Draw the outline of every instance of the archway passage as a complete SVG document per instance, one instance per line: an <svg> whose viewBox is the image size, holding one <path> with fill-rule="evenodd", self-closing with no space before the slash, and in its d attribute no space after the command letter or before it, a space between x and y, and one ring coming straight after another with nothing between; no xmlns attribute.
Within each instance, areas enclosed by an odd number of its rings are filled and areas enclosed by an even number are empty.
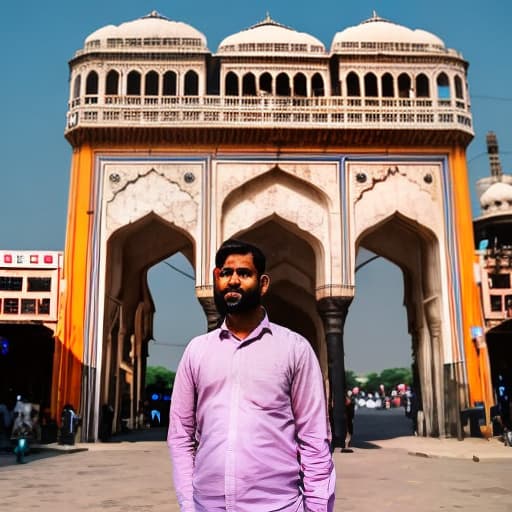
<svg viewBox="0 0 512 512"><path fill-rule="evenodd" d="M148 343L153 337L153 319L155 307L148 284L147 275L149 268L176 253L181 252L189 262L193 261L193 243L183 232L153 213L142 218L119 229L109 238L107 250L106 291L103 338L104 342L100 400L100 405L105 413L99 420L99 438L108 438L112 432L117 432L124 429L137 427L138 411L145 398L144 391L145 375L148 353Z"/></svg>
<svg viewBox="0 0 512 512"><path fill-rule="evenodd" d="M267 271L271 278L270 290L264 301L264 305L268 312L270 320L294 330L308 339L319 358L321 366L325 369L326 365L323 329L316 308L315 290L316 276L316 257L313 247L301 230L277 216L273 216L245 231L233 236L258 246L265 253L267 260Z"/></svg>
<svg viewBox="0 0 512 512"><path fill-rule="evenodd" d="M14 407L17 395L21 395L25 399L39 407L40 415L42 422L49 418L49 410L51 399L53 358L55 345L52 331L43 325L39 324L0 324L0 337L2 344L0 356L0 402L6 405L11 411Z"/></svg>
<svg viewBox="0 0 512 512"><path fill-rule="evenodd" d="M381 256L394 263L402 270L404 282L404 303L407 313L407 323L411 340L413 376L419 403L419 433L431 436L450 435L457 435L459 424L458 414L459 406L458 377L450 366L445 364L443 348L441 272L437 239L430 230L396 212L380 223L366 230L359 238L358 246L363 247Z"/></svg>

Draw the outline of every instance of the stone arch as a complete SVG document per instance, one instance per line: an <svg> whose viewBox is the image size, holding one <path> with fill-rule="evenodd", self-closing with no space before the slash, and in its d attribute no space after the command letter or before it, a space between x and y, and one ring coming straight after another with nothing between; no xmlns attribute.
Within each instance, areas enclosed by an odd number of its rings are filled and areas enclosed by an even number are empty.
<svg viewBox="0 0 512 512"><path fill-rule="evenodd" d="M457 411L457 387L455 382L446 377L446 363L444 359L444 344L451 341L443 338L443 322L449 321L444 315L439 241L435 233L425 225L396 210L359 233L355 247L363 247L381 256L395 264L402 270L404 281L404 305L406 309L413 357L413 372L416 376L423 420L420 426L423 434L435 436L446 435L456 435L457 425L456 409Z"/></svg>
<svg viewBox="0 0 512 512"><path fill-rule="evenodd" d="M107 232L112 233L120 227L135 222L151 213L156 214L185 232L194 232L198 217L198 205L195 198L187 191L182 189L180 183L165 174L154 169L150 168L124 184L120 189L113 192L106 205L106 224Z"/></svg>
<svg viewBox="0 0 512 512"><path fill-rule="evenodd" d="M115 96L119 94L119 78L120 76L118 71L114 69L110 69L106 75L105 84L105 94Z"/></svg>
<svg viewBox="0 0 512 512"><path fill-rule="evenodd" d="M126 91L126 95L141 95L141 73L136 70L132 70L127 74Z"/></svg>
<svg viewBox="0 0 512 512"><path fill-rule="evenodd" d="M222 223L221 230L223 240L238 232L242 232L271 218L279 218L281 223L286 223L288 229L300 237L308 240L317 253L317 276L318 282L324 284L324 272L323 267L324 251L328 253L330 244L329 229L329 200L325 193L309 183L274 166L273 168L231 191L224 200L221 210Z"/></svg>
<svg viewBox="0 0 512 512"><path fill-rule="evenodd" d="M225 79L225 94L228 96L239 96L239 79L236 73L231 71L226 74Z"/></svg>
<svg viewBox="0 0 512 512"><path fill-rule="evenodd" d="M310 341L325 373L327 366L327 357L325 349L323 326L317 312L315 289L317 269L323 267L317 260L324 257L325 252L322 248L320 241L314 239L308 233L302 232L294 225L275 214L261 220L261 221L229 235L252 243L260 247L267 256L267 271L271 277L270 291L264 301L271 320L300 333Z"/></svg>
<svg viewBox="0 0 512 512"><path fill-rule="evenodd" d="M145 74L144 81L144 94L147 96L157 96L159 93L159 82L160 78L158 73L154 70L150 70Z"/></svg>
<svg viewBox="0 0 512 512"><path fill-rule="evenodd" d="M142 394L148 348L148 342L152 337L153 329L152 325L155 308L147 280L147 273L150 267L178 252L182 253L194 267L196 243L192 235L152 212L135 221L119 228L108 238L106 252L105 297L103 320L103 353L100 398L101 404L110 404L114 409L114 431L119 430L122 417L135 418L138 404L143 398Z"/></svg>

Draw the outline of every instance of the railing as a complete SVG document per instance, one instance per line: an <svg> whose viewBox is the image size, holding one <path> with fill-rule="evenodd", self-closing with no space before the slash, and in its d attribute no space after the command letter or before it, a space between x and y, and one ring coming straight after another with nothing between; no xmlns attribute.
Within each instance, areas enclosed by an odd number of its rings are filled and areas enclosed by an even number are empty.
<svg viewBox="0 0 512 512"><path fill-rule="evenodd" d="M80 126L86 127L117 126L170 126L174 125L233 126L262 127L287 126L297 128L317 127L330 128L390 128L459 129L472 134L472 116L465 103L427 98L372 98L316 97L312 98L264 96L259 97L201 96L86 96L82 101L75 99L70 102L67 118L67 131Z"/></svg>

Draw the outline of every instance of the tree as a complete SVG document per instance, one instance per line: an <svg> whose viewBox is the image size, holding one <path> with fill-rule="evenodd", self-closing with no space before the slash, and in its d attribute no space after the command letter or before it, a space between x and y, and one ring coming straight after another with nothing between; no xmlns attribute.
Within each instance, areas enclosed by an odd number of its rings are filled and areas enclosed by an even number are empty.
<svg viewBox="0 0 512 512"><path fill-rule="evenodd" d="M146 370L146 379L145 384L146 388L150 386L168 389L173 387L175 377L175 373L167 368L160 366L148 366Z"/></svg>
<svg viewBox="0 0 512 512"><path fill-rule="evenodd" d="M357 380L357 376L354 371L350 370L346 370L345 373L345 386L347 390L351 390L355 387L360 386L359 382Z"/></svg>
<svg viewBox="0 0 512 512"><path fill-rule="evenodd" d="M412 372L410 368L392 368L383 370L380 375L381 384L385 386L386 391L389 390L395 389L398 384L412 385Z"/></svg>

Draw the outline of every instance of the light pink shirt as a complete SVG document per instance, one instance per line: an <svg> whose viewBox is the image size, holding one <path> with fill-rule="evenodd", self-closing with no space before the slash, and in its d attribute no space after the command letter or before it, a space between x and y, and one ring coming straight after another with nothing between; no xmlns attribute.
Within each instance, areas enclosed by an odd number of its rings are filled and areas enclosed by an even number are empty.
<svg viewBox="0 0 512 512"><path fill-rule="evenodd" d="M308 341L296 333L269 321L267 316L246 339L239 341L225 326L192 340L187 347L177 371L170 408L170 423L167 440L172 460L175 488L182 512L210 512L223 510L237 512L294 512L301 511L324 512L333 510L335 475L329 448L329 434L322 376L317 359ZM303 472L303 484L299 483Z"/></svg>

